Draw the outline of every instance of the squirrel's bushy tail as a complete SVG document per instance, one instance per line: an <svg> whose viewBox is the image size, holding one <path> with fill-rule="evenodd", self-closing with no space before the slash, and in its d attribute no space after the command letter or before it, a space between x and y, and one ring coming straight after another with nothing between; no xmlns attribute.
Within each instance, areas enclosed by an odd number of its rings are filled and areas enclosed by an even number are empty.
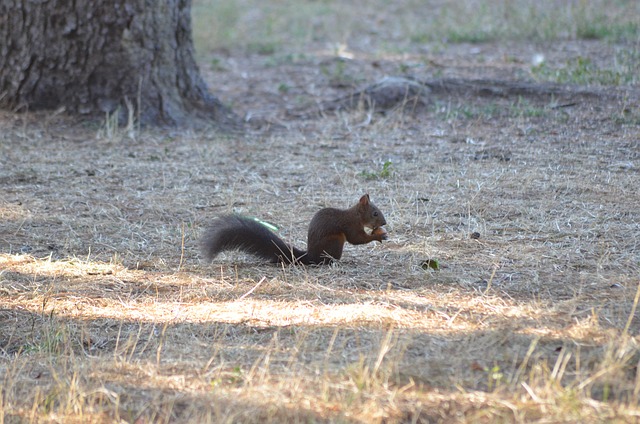
<svg viewBox="0 0 640 424"><path fill-rule="evenodd" d="M275 263L281 262L289 264L299 262L306 263L306 252L287 244L265 226L253 219L237 215L226 215L216 219L204 235L202 245L205 256L208 261L213 260L221 251L237 249Z"/></svg>

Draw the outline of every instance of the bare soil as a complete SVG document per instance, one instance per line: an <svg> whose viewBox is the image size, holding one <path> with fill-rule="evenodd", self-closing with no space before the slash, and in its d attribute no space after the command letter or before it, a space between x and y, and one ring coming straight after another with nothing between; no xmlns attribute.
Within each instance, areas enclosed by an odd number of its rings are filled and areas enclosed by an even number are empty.
<svg viewBox="0 0 640 424"><path fill-rule="evenodd" d="M640 328L636 310L640 256L640 195L638 191L640 116L637 87L564 87L563 94L501 95L480 90L426 90L420 107L409 101L373 113L371 103L326 111L318 105L358 92L389 75L427 82L440 78L538 83L529 72L531 59L542 46L519 43L447 45L439 50L380 56L364 50L337 53L312 45L304 56L217 50L215 63L202 59L202 69L214 92L246 122L245 132L221 133L215 129L107 131L104 124L53 113L1 114L0 159L0 412L7 422L508 422L633 421L638 419ZM340 264L324 267L276 267L232 251L207 264L200 257L198 239L213 216L231 211L259 217L279 226L282 237L303 249L308 220L321 206L348 207L366 192L386 215L389 242L347 248ZM604 62L612 55L611 46L602 41L566 41L544 46L547 61L562 63L575 52ZM428 259L437 259L438 270L423 266Z"/></svg>

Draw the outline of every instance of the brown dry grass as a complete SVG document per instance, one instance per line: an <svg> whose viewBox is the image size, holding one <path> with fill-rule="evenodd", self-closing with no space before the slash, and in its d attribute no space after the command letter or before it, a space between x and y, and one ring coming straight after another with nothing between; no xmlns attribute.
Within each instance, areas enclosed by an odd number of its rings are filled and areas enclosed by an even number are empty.
<svg viewBox="0 0 640 424"><path fill-rule="evenodd" d="M625 422L640 420L639 323L637 313L640 261L638 171L639 115L634 87L618 87L610 98L479 98L458 95L435 97L425 110L369 115L366 109L309 119L293 118L286 110L344 94L349 88L336 82L372 81L418 59L414 50L405 55L373 54L364 47L343 65L320 49L293 63L278 56L234 51L224 53L225 71L203 64L217 92L253 125L245 134L224 135L213 131L133 131L101 131L99 127L57 114L3 114L0 145L0 422ZM232 211L258 216L278 224L284 238L304 248L308 219L322 206L348 207L365 191L386 214L390 240L382 245L348 246L340 264L322 268L274 267L237 253L222 254L212 265L202 263L197 247L200 234L212 216ZM499 43L488 45L445 45L419 60L440 67L413 67L419 77L442 75L517 78L529 72L528 57L539 45ZM601 59L611 54L610 43L568 40L548 47L550 60L574 49ZM437 257L441 270L423 270L422 261Z"/></svg>

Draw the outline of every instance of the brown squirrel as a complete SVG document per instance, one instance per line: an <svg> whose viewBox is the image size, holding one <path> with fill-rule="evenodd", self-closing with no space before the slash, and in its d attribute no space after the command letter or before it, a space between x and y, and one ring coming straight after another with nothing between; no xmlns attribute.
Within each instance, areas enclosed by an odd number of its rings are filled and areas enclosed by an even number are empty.
<svg viewBox="0 0 640 424"><path fill-rule="evenodd" d="M341 258L344 244L348 242L355 245L387 240L387 232L381 227L387 224L382 213L370 200L369 195L364 194L356 205L346 210L325 207L316 213L309 224L307 248L306 252L287 244L261 222L254 219L235 215L228 215L217 218L206 232L202 244L206 258L210 261L219 253L226 250L237 249L254 255L274 263L297 264L326 264ZM365 227L372 229L371 235L365 231Z"/></svg>

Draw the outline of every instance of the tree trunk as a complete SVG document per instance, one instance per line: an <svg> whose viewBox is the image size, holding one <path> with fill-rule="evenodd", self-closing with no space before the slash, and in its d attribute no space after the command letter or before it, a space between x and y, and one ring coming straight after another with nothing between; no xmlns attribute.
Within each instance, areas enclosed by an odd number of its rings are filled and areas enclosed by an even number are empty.
<svg viewBox="0 0 640 424"><path fill-rule="evenodd" d="M196 65L191 34L190 0L103 0L81 1L55 0L0 0L0 107L18 110L52 109L62 107L73 113L95 115L118 110L125 118L131 107L135 109L134 115L142 124L180 126L206 122L228 124L234 121L233 114L209 93Z"/></svg>

